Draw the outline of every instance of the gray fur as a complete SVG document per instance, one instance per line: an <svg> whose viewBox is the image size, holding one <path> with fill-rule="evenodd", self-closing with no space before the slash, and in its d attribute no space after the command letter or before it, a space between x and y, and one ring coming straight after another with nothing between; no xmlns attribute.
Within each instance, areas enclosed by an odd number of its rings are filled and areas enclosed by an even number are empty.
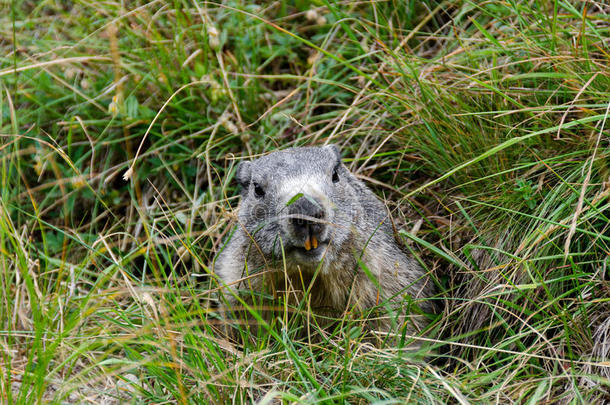
<svg viewBox="0 0 610 405"><path fill-rule="evenodd" d="M388 298L401 313L401 323L406 324L408 333L414 333L427 324L422 316L407 314L397 306L405 301L405 293L415 300L431 295L430 282L417 262L405 255L396 242L385 205L341 163L340 152L336 146L293 148L272 153L250 162L241 162L235 176L242 187L237 226L215 261L215 272L230 289L246 291L243 296L247 302L252 302L247 291L265 292L274 296L288 289L290 302L296 302L315 280L309 294L309 302L314 313L339 317L350 311L360 312L372 308ZM389 332L391 323L387 313L371 323L371 328ZM307 251L303 247L308 235L315 235L319 243L318 248ZM378 281L379 289L357 262L358 257ZM233 294L224 294L230 306L240 306ZM416 303L427 313L432 309L429 300Z"/></svg>

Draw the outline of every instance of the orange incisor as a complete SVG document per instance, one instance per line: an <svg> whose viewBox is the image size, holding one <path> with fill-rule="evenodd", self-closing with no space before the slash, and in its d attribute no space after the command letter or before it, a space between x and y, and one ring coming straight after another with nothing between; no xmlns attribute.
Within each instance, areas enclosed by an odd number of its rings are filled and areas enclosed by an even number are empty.
<svg viewBox="0 0 610 405"><path fill-rule="evenodd" d="M309 251L310 250L311 250L313 246L313 249L316 249L318 246L318 242L316 237L315 236L311 236L311 238L308 237L305 241L304 246L305 250Z"/></svg>

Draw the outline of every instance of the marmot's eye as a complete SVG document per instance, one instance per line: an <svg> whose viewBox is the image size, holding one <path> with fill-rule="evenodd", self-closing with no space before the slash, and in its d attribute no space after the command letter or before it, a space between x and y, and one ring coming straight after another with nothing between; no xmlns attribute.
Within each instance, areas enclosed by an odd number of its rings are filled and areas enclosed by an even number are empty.
<svg viewBox="0 0 610 405"><path fill-rule="evenodd" d="M332 178L333 183L335 183L339 182L339 173L338 175L339 166L336 166L333 171Z"/></svg>
<svg viewBox="0 0 610 405"><path fill-rule="evenodd" d="M257 182L253 183L255 196L260 198L264 196L265 195L265 191L264 190Z"/></svg>

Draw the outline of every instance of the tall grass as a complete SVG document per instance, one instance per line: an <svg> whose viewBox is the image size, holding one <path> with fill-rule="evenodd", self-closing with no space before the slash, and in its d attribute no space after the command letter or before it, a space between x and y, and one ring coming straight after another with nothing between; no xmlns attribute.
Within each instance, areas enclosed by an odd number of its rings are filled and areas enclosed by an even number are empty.
<svg viewBox="0 0 610 405"><path fill-rule="evenodd" d="M10 1L0 18L0 292L0 396L5 403L161 403L238 403L282 401L288 403L598 403L610 401L610 319L608 270L610 247L610 144L609 5L597 1L511 2L349 2L303 1L266 3L181 1L67 2ZM356 320L346 319L335 331L313 330L322 337L312 340L295 339L299 319L280 318L258 339L230 340L214 302L220 287L210 274L213 258L233 222L237 199L231 171L238 160L280 148L327 143L339 144L349 167L387 201L406 246L426 267L437 283L438 294L431 298L442 308L429 334L418 339L429 343L426 352L416 353L400 345L373 347L364 341Z"/></svg>

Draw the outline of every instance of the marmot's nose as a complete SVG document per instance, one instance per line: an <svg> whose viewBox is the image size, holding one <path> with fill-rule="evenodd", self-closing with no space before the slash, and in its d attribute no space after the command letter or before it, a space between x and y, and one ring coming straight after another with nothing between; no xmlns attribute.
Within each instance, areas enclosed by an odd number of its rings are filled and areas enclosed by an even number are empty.
<svg viewBox="0 0 610 405"><path fill-rule="evenodd" d="M318 219L324 219L325 215L324 210L320 202L313 198L308 196L301 196L300 198L289 205L289 214L298 216L290 219L299 225L304 225L308 223L307 219L300 216L305 216L312 217Z"/></svg>
<svg viewBox="0 0 610 405"><path fill-rule="evenodd" d="M321 203L311 197L303 196L289 206L288 209L290 217L289 222L293 235L298 240L303 241L305 248L312 246L315 250L325 227L324 221L326 217L325 211Z"/></svg>

